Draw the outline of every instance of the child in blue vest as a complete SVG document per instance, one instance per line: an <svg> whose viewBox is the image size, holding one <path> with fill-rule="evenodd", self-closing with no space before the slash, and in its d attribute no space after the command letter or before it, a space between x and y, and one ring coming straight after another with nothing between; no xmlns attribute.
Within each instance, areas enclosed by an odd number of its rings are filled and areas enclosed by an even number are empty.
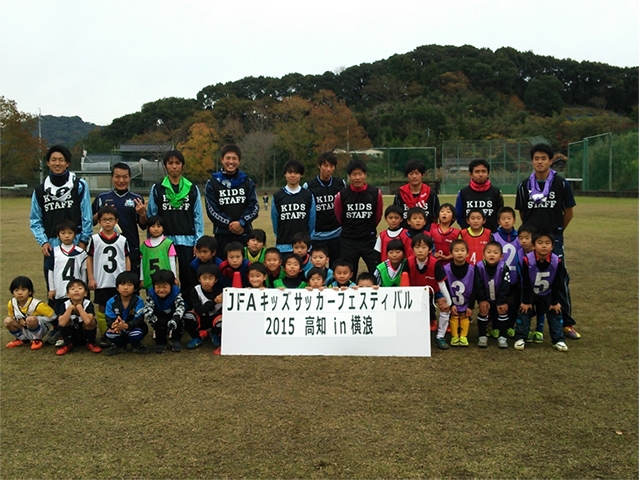
<svg viewBox="0 0 640 480"><path fill-rule="evenodd" d="M509 298L513 300L508 302L510 307L508 314L509 316L507 333L509 337L513 337L515 332L514 328L519 305L519 301L515 300L520 298L519 256L518 253L521 247L518 237L518 233L514 226L516 219L515 211L509 206L498 209L498 222L499 226L496 231L492 235L492 240L501 244L503 253L503 260L509 268L510 274L510 285ZM492 337L497 338L500 332L495 327L492 331Z"/></svg>
<svg viewBox="0 0 640 480"><path fill-rule="evenodd" d="M522 281L521 273L525 255L533 251L532 235L535 230L531 225L523 224L518 230L518 237L521 247L518 252L518 271L520 287L521 287ZM544 339L543 330L544 332L544 321L545 319L544 312L537 312L536 319L536 324L535 331L530 331L527 339L526 340L527 343L543 343Z"/></svg>
<svg viewBox="0 0 640 480"><path fill-rule="evenodd" d="M553 234L543 231L537 231L532 236L534 251L527 254L524 258L522 273L523 282L522 289L522 298L520 308L520 314L516 323L515 343L513 347L517 350L524 350L525 342L528 337L531 319L535 311L546 315L553 347L560 351L567 351L568 347L564 341L563 325L559 294L564 287L566 272L563 262L557 255L552 253L554 242Z"/></svg>
<svg viewBox="0 0 640 480"><path fill-rule="evenodd" d="M179 353L182 349L180 340L182 335L183 323L183 318L185 314L185 303L179 289L175 284L175 277L172 271L166 270L159 270L151 276L153 287L147 291L147 299L145 305L145 318L155 330L156 353L165 353L169 335L172 341L172 350Z"/></svg>
<svg viewBox="0 0 640 480"><path fill-rule="evenodd" d="M510 277L509 268L502 259L502 247L499 242L489 241L484 248L482 261L477 262L475 270L478 277L480 288L477 294L479 304L478 323L478 347L483 348L488 347L487 329L489 318L491 318L492 325L498 329L499 333L497 342L499 348L508 348L507 338L508 322L508 299L510 287Z"/></svg>
<svg viewBox="0 0 640 480"><path fill-rule="evenodd" d="M333 281L327 285L327 286L336 290L344 290L350 287L357 286L351 279L353 275L353 268L351 262L345 259L337 259L333 264Z"/></svg>

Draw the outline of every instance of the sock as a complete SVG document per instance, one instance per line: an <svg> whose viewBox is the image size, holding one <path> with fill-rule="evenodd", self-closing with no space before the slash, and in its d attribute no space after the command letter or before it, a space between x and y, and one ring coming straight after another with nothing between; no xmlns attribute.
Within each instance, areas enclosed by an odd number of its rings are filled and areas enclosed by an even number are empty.
<svg viewBox="0 0 640 480"><path fill-rule="evenodd" d="M470 320L468 317L464 317L460 319L460 336L463 337L467 337L468 335L469 330Z"/></svg>
<svg viewBox="0 0 640 480"><path fill-rule="evenodd" d="M509 317L508 319L508 314L499 314L498 317L497 325L499 332L499 336L503 337L507 337L508 324Z"/></svg>
<svg viewBox="0 0 640 480"><path fill-rule="evenodd" d="M482 318L479 314L477 318L478 322L478 332L480 337L485 336L487 336L488 316L482 316Z"/></svg>
<svg viewBox="0 0 640 480"><path fill-rule="evenodd" d="M451 328L451 333L452 337L459 337L459 317L455 316L456 315L451 315L451 317L449 321Z"/></svg>
<svg viewBox="0 0 640 480"><path fill-rule="evenodd" d="M61 338L65 341L65 345L72 344L73 330L73 326L69 325L59 327Z"/></svg>
<svg viewBox="0 0 640 480"><path fill-rule="evenodd" d="M23 330L17 330L13 331L9 331L9 333L19 340L24 340L26 339L22 331Z"/></svg>
<svg viewBox="0 0 640 480"><path fill-rule="evenodd" d="M95 329L89 330L85 329L84 332L85 336L85 340L87 344L95 344L96 342L96 336L97 330Z"/></svg>
<svg viewBox="0 0 640 480"><path fill-rule="evenodd" d="M42 327L39 323L38 326L34 329L29 328L29 332L30 332L33 338L33 340L41 340L42 338L42 332L43 328Z"/></svg>
<svg viewBox="0 0 640 480"><path fill-rule="evenodd" d="M449 322L450 313L440 312L439 317L439 322L438 331L436 336L439 338L444 338Z"/></svg>
<svg viewBox="0 0 640 480"><path fill-rule="evenodd" d="M105 335L108 329L106 321L106 317L104 312L101 312L97 309L96 308L95 317L97 322L98 328L101 334L101 335Z"/></svg>

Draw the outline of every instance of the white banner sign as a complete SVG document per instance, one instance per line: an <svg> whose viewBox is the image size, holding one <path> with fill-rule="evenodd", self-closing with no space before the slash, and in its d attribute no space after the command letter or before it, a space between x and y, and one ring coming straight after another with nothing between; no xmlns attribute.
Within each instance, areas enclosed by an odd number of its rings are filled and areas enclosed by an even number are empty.
<svg viewBox="0 0 640 480"><path fill-rule="evenodd" d="M336 291L331 289L317 290L291 289L287 290L269 289L244 289L228 288L224 290L223 304L222 341L222 354L255 355L358 355L381 356L430 356L429 304L431 297L425 287L394 287L390 288L361 288Z"/></svg>

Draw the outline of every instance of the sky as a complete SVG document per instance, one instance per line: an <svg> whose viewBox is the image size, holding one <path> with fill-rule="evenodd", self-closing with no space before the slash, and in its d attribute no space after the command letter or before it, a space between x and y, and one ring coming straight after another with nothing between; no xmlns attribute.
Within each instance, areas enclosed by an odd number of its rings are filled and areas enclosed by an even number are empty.
<svg viewBox="0 0 640 480"><path fill-rule="evenodd" d="M76 116L99 125L107 125L115 118L138 111L143 104L167 97L194 98L203 87L251 76L280 77L289 73L319 74L412 51L421 45L467 45L494 50L504 46L543 55L622 66L639 66L639 9L637 0L468 0L367 2L343 0L297 1L127 0L1 0L0 5L0 95L17 102L18 110L41 115Z"/></svg>

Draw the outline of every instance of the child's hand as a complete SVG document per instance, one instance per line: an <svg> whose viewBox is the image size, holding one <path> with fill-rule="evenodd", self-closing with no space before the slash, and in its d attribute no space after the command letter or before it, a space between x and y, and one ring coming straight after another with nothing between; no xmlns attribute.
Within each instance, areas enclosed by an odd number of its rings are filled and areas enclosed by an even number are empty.
<svg viewBox="0 0 640 480"><path fill-rule="evenodd" d="M552 311L558 314L561 312L561 306L558 302L558 304L552 305L550 306L549 311Z"/></svg>
<svg viewBox="0 0 640 480"><path fill-rule="evenodd" d="M526 304L522 303L520 306L519 311L522 313L526 313L531 310L532 310L532 305L530 304Z"/></svg>
<svg viewBox="0 0 640 480"><path fill-rule="evenodd" d="M285 289L285 287L278 287L278 289L284 291Z"/></svg>
<svg viewBox="0 0 640 480"><path fill-rule="evenodd" d="M339 288L339 290L344 291L348 290L349 287L347 286L343 286Z"/></svg>
<svg viewBox="0 0 640 480"><path fill-rule="evenodd" d="M313 289L313 288L309 286L308 286L304 288L307 289L305 290L312 291Z"/></svg>
<svg viewBox="0 0 640 480"><path fill-rule="evenodd" d="M469 318L471 318L473 312L472 309L468 308L467 308L465 312L465 316Z"/></svg>
<svg viewBox="0 0 640 480"><path fill-rule="evenodd" d="M450 308L451 314L455 316L456 316L460 315L458 313L457 307L454 305L453 304Z"/></svg>
<svg viewBox="0 0 640 480"><path fill-rule="evenodd" d="M223 294L220 294L214 298L214 302L217 304L223 303L222 302Z"/></svg>
<svg viewBox="0 0 640 480"><path fill-rule="evenodd" d="M444 297L437 299L437 301L436 301L441 312L445 312L443 313L449 312L450 308L447 304L446 299Z"/></svg>
<svg viewBox="0 0 640 480"><path fill-rule="evenodd" d="M50 290L48 293L48 299L53 300L55 299L56 290Z"/></svg>
<svg viewBox="0 0 640 480"><path fill-rule="evenodd" d="M506 314L508 311L508 306L507 304L497 305L497 310L498 314Z"/></svg>

